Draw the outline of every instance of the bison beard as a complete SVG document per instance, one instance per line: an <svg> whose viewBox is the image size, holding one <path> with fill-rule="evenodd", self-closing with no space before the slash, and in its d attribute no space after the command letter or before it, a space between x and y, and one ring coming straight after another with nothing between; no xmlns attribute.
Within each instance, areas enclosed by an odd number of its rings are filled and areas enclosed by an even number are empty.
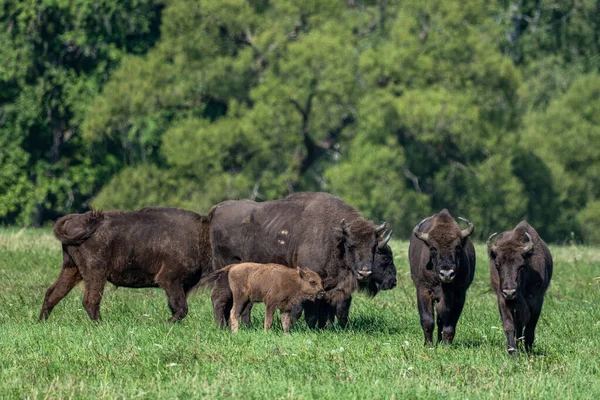
<svg viewBox="0 0 600 400"><path fill-rule="evenodd" d="M393 262L393 254L391 249L387 244L391 236L391 231L388 235L384 235L384 239L379 247L375 257L372 273L367 280L360 281L358 284L358 290L373 298L382 290L390 290L397 286L396 268ZM321 318L326 318L328 323L332 324L337 316L338 321L348 321L348 318L352 297L349 297L335 307L331 306L327 306L327 313L321 313ZM292 320L295 321L299 319L302 313L302 307L298 307L292 313ZM318 315L306 315L306 318L311 319L318 318ZM306 313L314 313L316 310L306 309Z"/></svg>
<svg viewBox="0 0 600 400"><path fill-rule="evenodd" d="M492 241L496 234L491 235L488 241L488 250L490 261L490 276L492 287L497 295L499 309L507 341L507 349L510 355L517 351L516 338L524 337L525 350L530 353L535 337L535 331L542 307L545 293L552 277L553 263L550 251L535 229L525 221L521 221L512 231L502 232L494 245Z"/></svg>
<svg viewBox="0 0 600 400"><path fill-rule="evenodd" d="M214 207L209 214L211 218L211 238L214 270L239 262L276 263L292 268L302 266L318 273L327 292L324 300L305 303L305 308L312 310L306 322L313 328L319 320L319 327L324 326L331 305L337 306L348 300L357 285L357 279L369 277L383 227L376 227L372 222L364 220L358 211L338 198L327 193L294 193L283 199L258 203L248 200L226 201ZM225 279L220 277L216 282L211 296L217 325L225 326L232 305L231 292ZM243 322L249 322L250 305L243 312ZM339 324L345 324L347 320L341 319Z"/></svg>
<svg viewBox="0 0 600 400"><path fill-rule="evenodd" d="M418 308L426 345L433 342L434 318L434 303L438 302L436 308L438 332L438 342L451 343L454 339L456 326L464 305L467 291L473 279L475 270L475 249L469 237L473 231L473 225L470 221L463 219L469 226L462 230L446 209L422 221L414 228L409 247L409 259L411 271L411 276L416 288Z"/></svg>
<svg viewBox="0 0 600 400"><path fill-rule="evenodd" d="M159 287L165 290L172 316L168 321L176 321L185 317L188 310L186 298L191 289L198 283L202 275L211 271L211 259L208 218L189 211L171 208L151 207L134 212L114 211L67 215L58 220L54 228L55 236L62 242L63 256L63 267L56 281L47 289L39 320L45 320L59 301L63 299L77 283L83 280L85 285L83 305L91 319L95 321L100 319L100 304L106 282L110 282L117 286L137 288L148 287Z"/></svg>

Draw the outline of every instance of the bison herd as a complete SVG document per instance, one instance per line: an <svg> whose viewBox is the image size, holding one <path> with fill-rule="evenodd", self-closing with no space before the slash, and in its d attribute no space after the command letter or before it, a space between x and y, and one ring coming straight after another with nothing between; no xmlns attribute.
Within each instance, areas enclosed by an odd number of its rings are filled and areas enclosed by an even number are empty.
<svg viewBox="0 0 600 400"><path fill-rule="evenodd" d="M200 285L213 284L211 297L216 325L237 331L240 319L248 325L253 302L265 302L265 331L271 327L275 310L279 309L284 332L303 314L308 326L322 328L336 320L341 327L347 326L352 296L356 289L374 297L379 291L393 289L397 283L392 251L388 245L392 232L363 218L360 213L337 197L324 193L294 193L283 199L258 203L250 200L225 201L213 207L206 216L180 209L163 207L149 207L136 211L91 211L84 214L70 214L59 219L54 226L54 234L62 244L63 266L57 279L46 292L39 320L45 320L59 301L80 281L84 282L84 307L92 321L100 320L100 304L106 282L130 288L159 287L166 292L172 322L183 319L188 312L187 295ZM426 344L432 343L437 321L437 342L451 343L466 299L466 293L473 279L476 265L475 249L469 237L474 231L474 224L463 218L458 218L467 226L462 228L446 209L417 223L411 236L409 254L411 276L416 288L418 310ZM552 258L548 248L532 226L523 221L510 231L491 235L488 241L491 283L497 297L509 354L517 351L516 341L523 338L525 350L530 352L544 297L552 275Z"/></svg>

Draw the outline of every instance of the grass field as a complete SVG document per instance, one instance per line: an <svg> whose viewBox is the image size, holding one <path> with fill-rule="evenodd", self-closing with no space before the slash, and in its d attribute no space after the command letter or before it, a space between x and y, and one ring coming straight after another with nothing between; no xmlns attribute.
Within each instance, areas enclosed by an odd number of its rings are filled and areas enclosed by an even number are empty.
<svg viewBox="0 0 600 400"><path fill-rule="evenodd" d="M169 314L164 293L157 289L132 289L107 287L102 305L103 323L93 324L82 307L82 287L77 287L56 307L47 323L36 323L45 290L56 279L61 263L60 246L48 230L4 230L0 231L0 398L190 398L369 398L579 398L599 399L600 393L600 249L584 247L551 247L555 262L554 277L544 305L533 356L507 356L505 348L505 339L494 296L489 289L488 266L484 245L477 245L478 261L475 280L468 293L467 303L458 326L454 345L429 348L424 346L407 259L407 242L392 242L399 279L398 287L371 299L356 294L351 312L351 328L310 331L302 320L286 337L279 324L267 335L262 330L263 306L254 307L252 326L235 335L214 327L209 291L200 291L190 298L190 313L183 323L173 325L166 322Z"/></svg>

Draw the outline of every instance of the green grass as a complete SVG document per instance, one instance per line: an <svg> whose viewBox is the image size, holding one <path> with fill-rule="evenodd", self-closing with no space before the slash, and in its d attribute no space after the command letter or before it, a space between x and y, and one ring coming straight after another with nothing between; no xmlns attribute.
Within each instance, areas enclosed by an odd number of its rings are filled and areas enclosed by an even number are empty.
<svg viewBox="0 0 600 400"><path fill-rule="evenodd" d="M254 307L252 326L235 335L215 329L208 291L200 291L190 298L190 314L181 324L166 323L169 314L164 293L155 289L132 289L107 287L102 305L103 323L93 324L81 306L82 290L80 285L58 305L45 324L36 323L45 290L56 279L61 263L60 246L47 230L2 229L0 233L0 398L131 398L135 397L152 398L332 398L533 398L600 398L600 249L584 247L551 247L555 262L554 279L547 295L532 356L508 356L495 298L489 288L488 267L484 245L477 245L478 263L475 280L469 291L466 306L458 326L454 345L429 348L424 346L407 259L407 242L392 242L400 285L371 299L356 294L351 312L351 328L346 330L310 331L302 320L286 337L278 323L268 335L262 331L263 306Z"/></svg>

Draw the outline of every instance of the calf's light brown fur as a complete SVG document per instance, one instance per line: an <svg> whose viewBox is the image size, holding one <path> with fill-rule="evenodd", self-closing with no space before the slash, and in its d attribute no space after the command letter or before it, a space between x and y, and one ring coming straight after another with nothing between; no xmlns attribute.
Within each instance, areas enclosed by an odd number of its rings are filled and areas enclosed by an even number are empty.
<svg viewBox="0 0 600 400"><path fill-rule="evenodd" d="M265 302L265 314L264 328L267 332L272 326L275 309L280 309L280 317L285 334L289 332L291 321L291 310L305 301L315 301L315 299L322 299L325 294L320 276L316 272L301 268L292 269L279 264L240 263L228 266L219 270L202 282L212 281L226 272L233 297L233 305L230 316L230 324L232 332L237 332L239 327L239 319L242 312L248 304L258 302Z"/></svg>

